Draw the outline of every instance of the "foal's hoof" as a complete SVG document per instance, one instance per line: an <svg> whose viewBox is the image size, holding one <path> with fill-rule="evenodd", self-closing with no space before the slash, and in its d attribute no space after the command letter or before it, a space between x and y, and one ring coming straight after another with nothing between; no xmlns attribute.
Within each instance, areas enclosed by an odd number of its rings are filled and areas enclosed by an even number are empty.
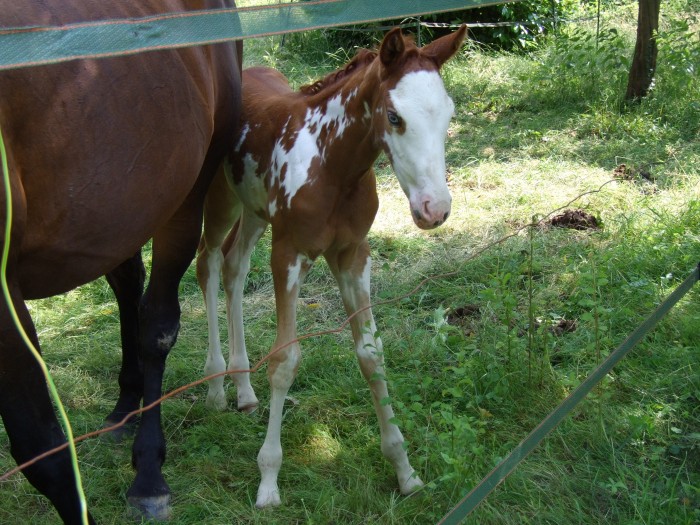
<svg viewBox="0 0 700 525"><path fill-rule="evenodd" d="M276 487L273 489L268 489L260 487L257 495L256 506L258 509L262 509L271 507L275 507L281 505L281 501L279 491Z"/></svg>
<svg viewBox="0 0 700 525"><path fill-rule="evenodd" d="M406 480L400 485L400 492L404 495L408 495L413 493L422 488L424 484L420 478L415 474Z"/></svg>
<svg viewBox="0 0 700 525"><path fill-rule="evenodd" d="M223 393L215 394L209 393L206 399L206 406L210 409L216 411L224 411L227 407L227 402L226 395Z"/></svg>
<svg viewBox="0 0 700 525"><path fill-rule="evenodd" d="M132 517L136 520L144 519L158 521L167 521L171 518L172 511L170 503L170 494L164 494L166 495L138 498L140 497L127 497L130 507L129 512Z"/></svg>
<svg viewBox="0 0 700 525"><path fill-rule="evenodd" d="M258 407L259 401L255 393L252 389L245 389L239 387L237 397L237 407L239 411L244 413L249 414L253 413Z"/></svg>
<svg viewBox="0 0 700 525"><path fill-rule="evenodd" d="M251 414L257 410L259 404L256 399L256 401L255 402L241 403L239 402L238 406L238 410L243 413L247 414Z"/></svg>

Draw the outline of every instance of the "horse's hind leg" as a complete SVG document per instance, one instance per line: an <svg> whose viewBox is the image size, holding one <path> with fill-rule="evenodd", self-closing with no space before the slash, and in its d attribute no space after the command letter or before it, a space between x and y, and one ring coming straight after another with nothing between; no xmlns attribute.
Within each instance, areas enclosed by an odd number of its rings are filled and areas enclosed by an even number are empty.
<svg viewBox="0 0 700 525"><path fill-rule="evenodd" d="M207 376L221 374L226 370L226 365L221 349L218 318L218 301L220 278L224 258L223 247L225 239L233 227L232 235L236 233L242 206L228 185L222 165L210 186L205 200L203 233L200 241L196 265L197 279L204 298L208 329L208 351L204 371ZM224 376L219 375L208 382L207 406L216 410L224 410L227 405L224 383Z"/></svg>
<svg viewBox="0 0 700 525"><path fill-rule="evenodd" d="M421 487L423 483L410 465L404 445L404 438L397 425L393 423L394 413L391 404L386 403L388 392L383 365L383 354L382 341L376 334L377 329L370 307L370 274L371 260L366 239L362 244L339 253L331 254L326 256L330 268L337 280L347 314L353 316L350 322L355 344L355 349L361 371L370 388L380 427L382 453L393 466L396 472L401 493L408 494Z"/></svg>
<svg viewBox="0 0 700 525"><path fill-rule="evenodd" d="M121 422L126 415L139 408L143 393L143 376L139 353L139 333L138 310L143 292L145 277L145 269L139 252L106 275L107 281L115 294L119 308L122 354L122 363L119 378L120 391L118 400L114 409L106 418L106 426L110 426ZM126 427L122 427L111 432L112 437L119 440L136 426L132 419Z"/></svg>
<svg viewBox="0 0 700 525"><path fill-rule="evenodd" d="M208 179L200 177L189 197L167 224L153 236L152 251L153 255L149 282L139 309L140 346L144 378L143 405L148 406L159 400L162 394L162 383L166 359L176 340L179 328L180 312L178 289L180 281L195 255L201 232L202 205ZM162 466L165 460L165 440L162 429L160 403L142 414L140 425L133 444L132 462L136 472L135 480L127 492L128 501L146 518L160 520L168 519L171 513L170 490L162 474Z"/></svg>
<svg viewBox="0 0 700 525"><path fill-rule="evenodd" d="M232 245L226 253L224 267L224 284L227 300L227 311L229 342L229 370L248 370L250 365L245 342L242 306L245 280L250 268L250 260L253 249L267 227L267 223L260 219L252 213L244 212L242 217ZM237 405L239 410L246 412L251 412L257 408L259 402L250 382L250 373L246 371L232 374L232 380L236 386L237 392Z"/></svg>
<svg viewBox="0 0 700 525"><path fill-rule="evenodd" d="M43 453L65 443L66 439L56 418L43 374L36 360L24 343L15 326L4 298L0 298L0 411L10 442L12 455L19 465ZM69 452L65 449L50 456L25 469L23 473L34 486L51 501L66 524L83 524L79 499ZM12 300L23 327L35 347L39 348L34 327L19 290L10 282Z"/></svg>

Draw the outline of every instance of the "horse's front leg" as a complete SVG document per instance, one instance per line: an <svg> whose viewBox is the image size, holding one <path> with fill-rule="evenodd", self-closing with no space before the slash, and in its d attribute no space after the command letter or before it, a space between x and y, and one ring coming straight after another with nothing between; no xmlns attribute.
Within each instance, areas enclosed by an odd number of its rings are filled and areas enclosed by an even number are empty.
<svg viewBox="0 0 700 525"><path fill-rule="evenodd" d="M65 444L66 438L56 418L43 373L37 361L25 344L14 324L8 305L2 297L0 301L0 412L10 443L11 453L18 465L26 462L45 452ZM64 523L70 525L80 525L84 523L80 500L69 452L65 449L47 457L24 469L23 473L34 487L47 497L55 507ZM24 330L35 347L39 349L36 332L18 285L12 280L11 267L8 277L12 303ZM88 514L89 523L95 523Z"/></svg>
<svg viewBox="0 0 700 525"><path fill-rule="evenodd" d="M244 211L238 226L237 231L233 232L234 238L225 258L223 274L224 285L227 301L227 310L229 342L229 361L228 370L249 370L250 364L246 349L242 306L245 281L250 268L250 261L253 249L267 227L267 223L259 218L255 214ZM233 373L231 377L236 387L237 393L237 409L244 412L253 412L257 407L259 402L250 382L250 373L246 371Z"/></svg>
<svg viewBox="0 0 700 525"><path fill-rule="evenodd" d="M347 314L352 317L350 322L357 356L361 371L370 388L375 409L379 421L382 453L395 468L401 493L408 494L424 485L410 464L404 445L404 438L398 426L392 422L394 414L391 404L382 401L389 397L383 364L384 360L381 339L376 335L377 331L370 305L370 278L371 260L366 240L359 245L339 252L326 255L329 266L337 281Z"/></svg>
<svg viewBox="0 0 700 525"><path fill-rule="evenodd" d="M301 357L301 350L298 342L293 342L296 338L296 302L303 279L311 265L311 261L302 255L284 246L282 242L275 242L273 230L272 264L277 314L277 336L268 361L268 376L271 388L270 409L267 434L258 455L258 464L261 475L261 481L257 495L256 506L260 508L277 505L281 503L277 480L282 461L282 451L280 438L284 401L296 375Z"/></svg>

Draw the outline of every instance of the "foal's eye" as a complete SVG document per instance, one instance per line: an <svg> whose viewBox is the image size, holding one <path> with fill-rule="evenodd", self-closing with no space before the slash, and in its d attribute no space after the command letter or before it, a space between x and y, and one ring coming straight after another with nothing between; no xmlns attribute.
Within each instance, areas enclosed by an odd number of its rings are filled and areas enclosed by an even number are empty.
<svg viewBox="0 0 700 525"><path fill-rule="evenodd" d="M401 126L402 122L402 119L398 115L396 112L389 110L387 113L387 117L389 122L392 126L397 127Z"/></svg>

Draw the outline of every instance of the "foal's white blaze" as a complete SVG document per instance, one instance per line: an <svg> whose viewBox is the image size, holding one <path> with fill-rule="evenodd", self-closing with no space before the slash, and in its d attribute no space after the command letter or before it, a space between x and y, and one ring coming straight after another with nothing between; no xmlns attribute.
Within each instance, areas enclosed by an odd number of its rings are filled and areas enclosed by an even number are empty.
<svg viewBox="0 0 700 525"><path fill-rule="evenodd" d="M454 104L445 89L442 80L436 71L417 71L406 74L389 93L393 108L405 123L405 133L400 133L391 127L384 135L384 141L390 153L394 170L402 188L409 200L414 220L420 228L433 228L444 221L451 208L451 197L446 183L445 154L444 144L450 120L454 112Z"/></svg>
<svg viewBox="0 0 700 525"><path fill-rule="evenodd" d="M301 187L309 183L309 171L314 158L324 159L325 148L329 147L331 140L322 145L318 139L322 132L329 132L332 139L337 140L352 121L346 114L345 105L349 96L344 99L340 94L327 101L325 108L318 108L308 109L305 118L304 124L298 131L290 148L286 150L283 142L287 137L283 134L281 139L276 142L272 154L272 162L271 167L273 180L279 180L287 202L287 207L291 206L291 201Z"/></svg>

